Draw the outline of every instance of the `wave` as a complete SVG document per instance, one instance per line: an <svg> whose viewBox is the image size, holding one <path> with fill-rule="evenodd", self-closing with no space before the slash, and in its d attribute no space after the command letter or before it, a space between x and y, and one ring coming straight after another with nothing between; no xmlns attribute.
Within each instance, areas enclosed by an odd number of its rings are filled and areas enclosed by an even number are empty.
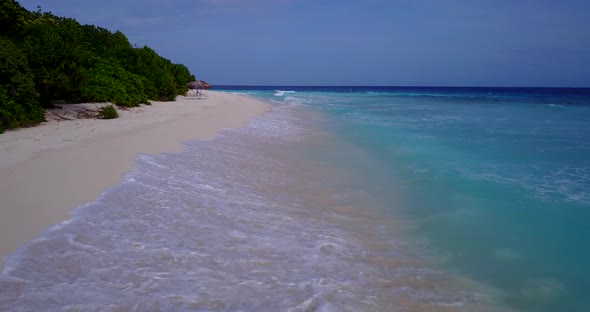
<svg viewBox="0 0 590 312"><path fill-rule="evenodd" d="M588 168L562 168L546 172L542 174L534 173L525 174L524 172L517 174L512 174L493 172L471 172L471 169L462 165L462 169L457 168L463 177L471 180L495 183L519 187L528 191L528 196L547 202L558 203L570 203L582 205L586 205L590 204L590 193L585 191L589 180Z"/></svg>
<svg viewBox="0 0 590 312"><path fill-rule="evenodd" d="M284 99L284 102L289 105L292 106L299 106L304 104L304 102L302 99L290 96L286 96Z"/></svg>
<svg viewBox="0 0 590 312"><path fill-rule="evenodd" d="M275 90L276 93L273 95L281 97L287 95L285 94L296 93L296 91L287 91L279 90Z"/></svg>
<svg viewBox="0 0 590 312"><path fill-rule="evenodd" d="M371 206L364 195L351 184L341 187L342 181L349 181L349 173L327 166L327 162L299 157L316 146L293 144L312 132L309 120L285 107L280 107L255 120L247 128L224 131L213 141L188 142L183 152L139 156L136 161L136 169L119 185L106 192L96 201L77 209L71 220L49 230L39 239L30 243L10 258L10 269L0 274L0 310L157 310L174 311L205 310L240 310L263 311L283 310L352 311L379 311L391 306L400 306L402 310L416 310L426 304L447 311L478 310L480 294L479 289L429 266L427 261L413 257L405 242L396 238L389 225Z"/></svg>

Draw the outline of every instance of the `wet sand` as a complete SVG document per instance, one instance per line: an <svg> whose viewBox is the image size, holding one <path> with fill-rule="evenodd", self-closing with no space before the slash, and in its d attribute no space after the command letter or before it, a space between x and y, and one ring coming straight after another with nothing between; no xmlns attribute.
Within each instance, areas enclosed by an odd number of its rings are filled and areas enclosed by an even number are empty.
<svg viewBox="0 0 590 312"><path fill-rule="evenodd" d="M18 247L38 236L42 230L67 219L72 209L94 200L105 190L121 182L124 174L132 171L137 154L181 151L183 141L198 139L212 139L221 129L242 127L252 118L270 109L268 104L239 95L211 92L208 100L201 100L179 97L176 102L152 102L153 105L119 111L120 118L111 120L85 119L64 120L52 114L51 120L37 127L9 131L0 135L0 238L0 258L4 257L16 251ZM64 109L71 109L75 106L64 106ZM96 105L86 104L83 108Z"/></svg>
<svg viewBox="0 0 590 312"><path fill-rule="evenodd" d="M386 203L374 190L375 183L391 184L377 179L370 155L323 129L321 115L273 105L273 112L253 119L246 128L223 131L215 140L186 142L183 152L139 155L135 161L135 168L121 183L105 192L96 200L74 211L71 219L52 228L7 259L7 269L0 274L0 310L91 310L107 308L113 310L159 310L342 311L497 311L487 308L488 292L469 280L447 274L433 267L429 256L408 237L399 232L401 217L385 219L380 209ZM350 166L351 160L362 166Z"/></svg>

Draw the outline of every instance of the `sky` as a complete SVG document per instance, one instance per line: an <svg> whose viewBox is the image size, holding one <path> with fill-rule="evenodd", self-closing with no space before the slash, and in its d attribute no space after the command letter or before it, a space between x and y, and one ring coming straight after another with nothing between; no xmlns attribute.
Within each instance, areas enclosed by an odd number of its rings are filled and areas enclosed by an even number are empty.
<svg viewBox="0 0 590 312"><path fill-rule="evenodd" d="M93 24L113 31L120 30L137 46L147 45L175 63L185 64L197 78L219 85L292 85L450 86L590 87L590 0L292 0L20 0L21 5L32 11L38 6L59 16L73 17L83 24Z"/></svg>

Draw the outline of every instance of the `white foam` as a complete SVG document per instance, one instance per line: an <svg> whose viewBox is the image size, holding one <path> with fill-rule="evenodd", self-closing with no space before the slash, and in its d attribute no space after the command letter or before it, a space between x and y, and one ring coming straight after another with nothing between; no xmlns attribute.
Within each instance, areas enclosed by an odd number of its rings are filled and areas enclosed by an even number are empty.
<svg viewBox="0 0 590 312"><path fill-rule="evenodd" d="M450 298L469 301L472 291L459 292L448 287L432 287L432 283L445 283L439 272L411 259L398 248L393 237L381 240L382 227L377 227L365 237L354 230L365 232L378 218L366 217L367 209L358 215L338 215L336 209L342 204L332 198L354 196L341 193L330 187L330 178L322 174L324 166L305 162L286 152L288 143L305 133L302 122L286 111L277 110L255 121L256 126L241 130L229 130L213 142L187 142L185 152L138 157L136 169L123 183L102 195L100 199L79 209L72 219L46 232L43 237L24 247L0 276L0 289L14 289L14 293L0 291L0 310L59 310L65 307L82 310L128 310L149 311L159 309L167 311L190 310L232 310L265 311L310 309L330 311L357 311L380 310L379 304L397 300L401 308L410 301L428 300L433 306L446 304ZM391 285L412 289L399 295L392 294ZM432 289L442 289L450 294L433 294ZM421 278L420 285L406 284L416 278ZM305 183L320 179L325 183Z"/></svg>
<svg viewBox="0 0 590 312"><path fill-rule="evenodd" d="M300 106L306 103L301 99L293 96L287 96L284 98L284 102L288 104L290 106Z"/></svg>
<svg viewBox="0 0 590 312"><path fill-rule="evenodd" d="M279 90L275 90L275 92L274 96L282 97L283 96L288 95L286 94L296 93L296 91L287 91Z"/></svg>

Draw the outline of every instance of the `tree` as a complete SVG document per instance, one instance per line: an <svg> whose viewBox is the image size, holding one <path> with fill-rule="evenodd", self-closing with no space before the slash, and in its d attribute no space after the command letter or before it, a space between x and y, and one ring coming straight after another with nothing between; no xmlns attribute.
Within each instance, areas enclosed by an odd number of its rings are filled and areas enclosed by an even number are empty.
<svg viewBox="0 0 590 312"><path fill-rule="evenodd" d="M0 48L0 98L2 102L0 120L2 128L31 125L43 120L43 111L39 106L50 107L57 99L69 102L92 101L108 101L125 106L135 106L141 103L148 103L148 99L170 101L174 101L177 95L186 93L185 83L195 78L184 65L175 64L159 55L150 47L134 48L124 34L118 31L113 32L95 25L80 25L75 19L55 16L50 12L42 12L40 7L37 12L29 12L13 0L0 0L0 36L3 36Z"/></svg>
<svg viewBox="0 0 590 312"><path fill-rule="evenodd" d="M0 0L0 36L5 36L11 38L15 37L21 34L25 28L26 22L30 17L31 13L21 6L17 1L11 0Z"/></svg>
<svg viewBox="0 0 590 312"><path fill-rule="evenodd" d="M35 89L32 75L27 62L26 56L8 38L0 37L0 132L4 131L4 129L11 128L34 125L44 120L44 112L37 99L38 95Z"/></svg>

